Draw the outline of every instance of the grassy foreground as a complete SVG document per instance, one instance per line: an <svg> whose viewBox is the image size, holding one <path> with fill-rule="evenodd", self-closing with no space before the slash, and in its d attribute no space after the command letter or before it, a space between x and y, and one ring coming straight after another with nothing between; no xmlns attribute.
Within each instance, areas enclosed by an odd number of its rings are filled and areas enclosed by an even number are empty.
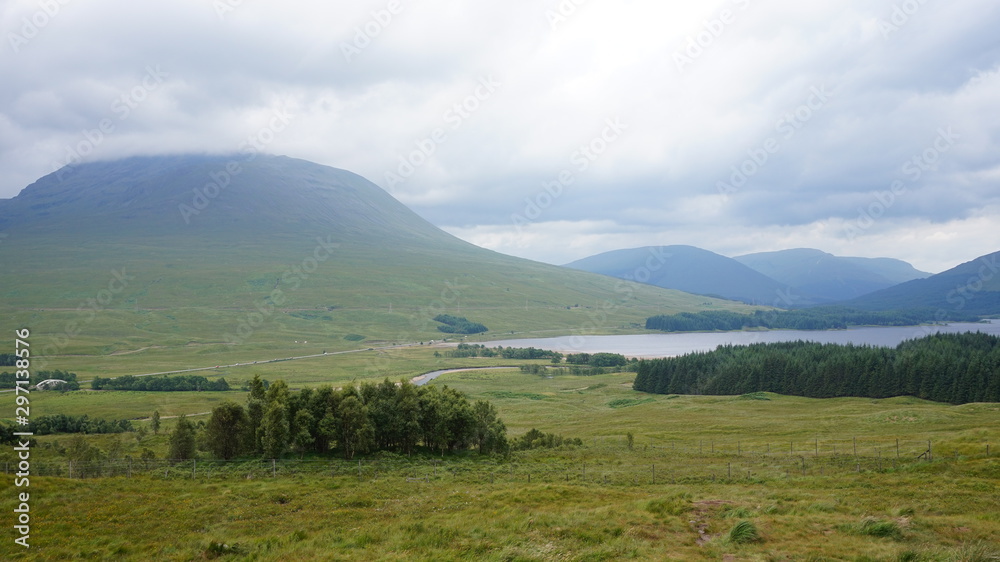
<svg viewBox="0 0 1000 562"><path fill-rule="evenodd" d="M534 428L584 440L584 446L519 452L506 462L466 455L392 460L392 456L369 457L361 477L343 461L323 459L336 469L300 470L290 458L273 478L269 472L173 467L166 478L157 470L109 478L32 477L31 483L31 550L15 546L11 531L0 545L1 560L121 559L126 560L373 560L619 560L992 560L1000 554L1000 406L996 404L945 405L908 398L820 400L764 394L743 397L646 395L630 390L633 373L575 376L553 370L538 376L511 369L446 374L434 381L495 402L513 437ZM243 393L79 393L33 395L39 413L86 413L95 417L139 417L155 406L172 415L205 412L220 399L243 400ZM425 349L393 351L377 372L418 374L429 367L460 366ZM91 443L107 451L114 440L125 455L150 447L162 459L167 445L163 430L159 435L89 436ZM41 437L32 462L60 462L53 443L67 436ZM0 476L0 510L11 516L15 505L13 477ZM298 386L318 385L328 362L298 372ZM933 461L916 458L933 443ZM289 363L261 368L296 369Z"/></svg>
<svg viewBox="0 0 1000 562"><path fill-rule="evenodd" d="M444 560L449 559L528 560L706 559L791 560L989 560L973 553L998 555L997 489L989 482L1000 474L1000 464L995 461L975 466L976 476L953 470L887 474L865 474L833 478L808 477L744 484L605 486L588 483L473 482L445 477L428 481L408 481L398 475L360 482L350 475L336 478L300 477L253 480L163 480L151 477L90 480L41 479L34 485L32 549L28 552L6 540L0 548L4 560L126 559L133 560L187 560L220 557L235 560L344 559ZM742 545L726 535L741 519L752 522L760 538ZM878 532L865 531L865 520L879 522ZM10 494L3 494L3 510L11 513Z"/></svg>

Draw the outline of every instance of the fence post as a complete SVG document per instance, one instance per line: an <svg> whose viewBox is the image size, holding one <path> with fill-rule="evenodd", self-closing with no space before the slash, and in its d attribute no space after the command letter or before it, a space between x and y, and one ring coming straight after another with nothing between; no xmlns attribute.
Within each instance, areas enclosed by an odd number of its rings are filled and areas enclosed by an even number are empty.
<svg viewBox="0 0 1000 562"><path fill-rule="evenodd" d="M196 476L196 469L197 463L196 459L191 459L193 460L192 473L192 478L193 480Z"/></svg>
<svg viewBox="0 0 1000 562"><path fill-rule="evenodd" d="M272 457L272 476L273 478L276 477L276 459L273 459Z"/></svg>

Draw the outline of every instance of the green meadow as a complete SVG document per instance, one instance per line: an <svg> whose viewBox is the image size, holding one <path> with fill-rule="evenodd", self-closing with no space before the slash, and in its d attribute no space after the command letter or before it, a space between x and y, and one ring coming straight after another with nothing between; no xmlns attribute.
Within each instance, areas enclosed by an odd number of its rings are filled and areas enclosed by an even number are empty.
<svg viewBox="0 0 1000 562"><path fill-rule="evenodd" d="M411 458L385 453L364 458L360 476L355 465L335 458L285 458L276 470L214 467L205 457L193 472L190 464L161 469L97 478L34 477L31 481L32 548L26 551L8 539L0 547L3 560L121 559L126 560L375 560L995 560L1000 554L1000 404L945 405L904 397L881 400L850 398L822 400L757 393L746 396L647 395L631 390L632 372L577 377L555 367L535 375L512 369L448 373L433 381L494 402L514 439L532 428L583 441L583 445L514 452L509 459L482 457L472 452L442 456L420 453ZM253 374L288 380L293 388L414 376L433 369L532 362L435 357L433 348L414 347L219 370L236 387ZM59 413L146 419L155 408L164 416L202 414L224 400L245 401L245 392L113 392L33 393L33 415ZM163 459L174 418L165 417L159 435L149 430L149 420L136 419L137 434L85 436L93 446L137 458L144 447ZM33 461L57 463L70 435L40 436ZM0 509L9 514L15 506L13 476L4 475ZM932 459L923 456L930 442Z"/></svg>

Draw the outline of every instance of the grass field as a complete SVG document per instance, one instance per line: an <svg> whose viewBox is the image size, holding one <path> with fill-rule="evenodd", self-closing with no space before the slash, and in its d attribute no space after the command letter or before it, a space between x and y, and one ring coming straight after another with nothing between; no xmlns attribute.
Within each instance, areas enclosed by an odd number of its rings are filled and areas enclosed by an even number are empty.
<svg viewBox="0 0 1000 562"><path fill-rule="evenodd" d="M252 476L202 468L192 479L188 467L176 467L166 479L157 471L110 478L84 479L32 478L32 549L24 552L9 539L0 546L0 560L104 559L157 560L419 559L562 560L674 559L679 560L991 560L1000 554L1000 404L943 405L909 398L820 400L764 394L741 397L642 395L631 390L632 373L574 376L552 369L544 376L508 369L445 374L434 382L495 402L513 437L534 428L584 440L584 446L518 452L504 462L471 454L403 459L384 454L367 459L361 479L348 468L314 472L297 470L292 459L273 479L265 468ZM165 415L204 413L221 399L244 400L243 392L223 393L149 393L91 392L34 394L37 412L87 413L93 417L145 417L155 408ZM299 386L346 382L376 353L261 366L266 378L285 376ZM367 378L410 376L436 368L496 364L494 360L444 359L427 347L389 350ZM116 439L126 455L149 447L161 458L168 447L164 430L158 435L89 436L91 443L107 450ZM55 442L66 444L67 436L41 436L36 462L57 461ZM11 476L3 476L0 510L11 514L15 501ZM758 537L745 543L747 523L730 533L741 521L749 521ZM934 461L918 459L930 440ZM232 371L226 380L243 379Z"/></svg>

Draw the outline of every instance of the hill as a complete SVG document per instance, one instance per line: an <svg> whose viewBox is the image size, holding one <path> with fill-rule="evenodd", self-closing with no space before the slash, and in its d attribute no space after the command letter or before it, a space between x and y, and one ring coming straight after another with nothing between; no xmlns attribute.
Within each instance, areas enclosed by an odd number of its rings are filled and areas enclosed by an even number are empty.
<svg viewBox="0 0 1000 562"><path fill-rule="evenodd" d="M854 298L904 282L929 276L929 273L918 271L906 262L888 258L868 258L840 257L814 249L799 248L772 252L755 253L734 257L737 261L798 291L826 302L835 302Z"/></svg>
<svg viewBox="0 0 1000 562"><path fill-rule="evenodd" d="M942 319L948 318L957 313L991 316L1000 315L1000 252L993 252L927 278L910 281L845 302L844 305L871 310L883 310L909 308L929 308L937 310Z"/></svg>
<svg viewBox="0 0 1000 562"><path fill-rule="evenodd" d="M777 306L783 306L779 298L786 286L730 258L699 248L683 245L670 246L648 247L610 251L578 260L566 265L571 268L693 293L719 296L730 299Z"/></svg>
<svg viewBox="0 0 1000 562"><path fill-rule="evenodd" d="M468 244L434 227L369 181L353 173L287 157L183 155L133 158L67 167L34 182L13 199L0 201L0 328L7 330L30 326L35 348L56 366L77 367L95 355L117 365L204 365L244 357L252 350L267 350L270 355L367 347L375 342L424 341L443 337L432 318L447 313L486 325L492 337L511 332L596 332L643 324L649 314L710 308L739 309L741 305L616 280L503 255Z"/></svg>

